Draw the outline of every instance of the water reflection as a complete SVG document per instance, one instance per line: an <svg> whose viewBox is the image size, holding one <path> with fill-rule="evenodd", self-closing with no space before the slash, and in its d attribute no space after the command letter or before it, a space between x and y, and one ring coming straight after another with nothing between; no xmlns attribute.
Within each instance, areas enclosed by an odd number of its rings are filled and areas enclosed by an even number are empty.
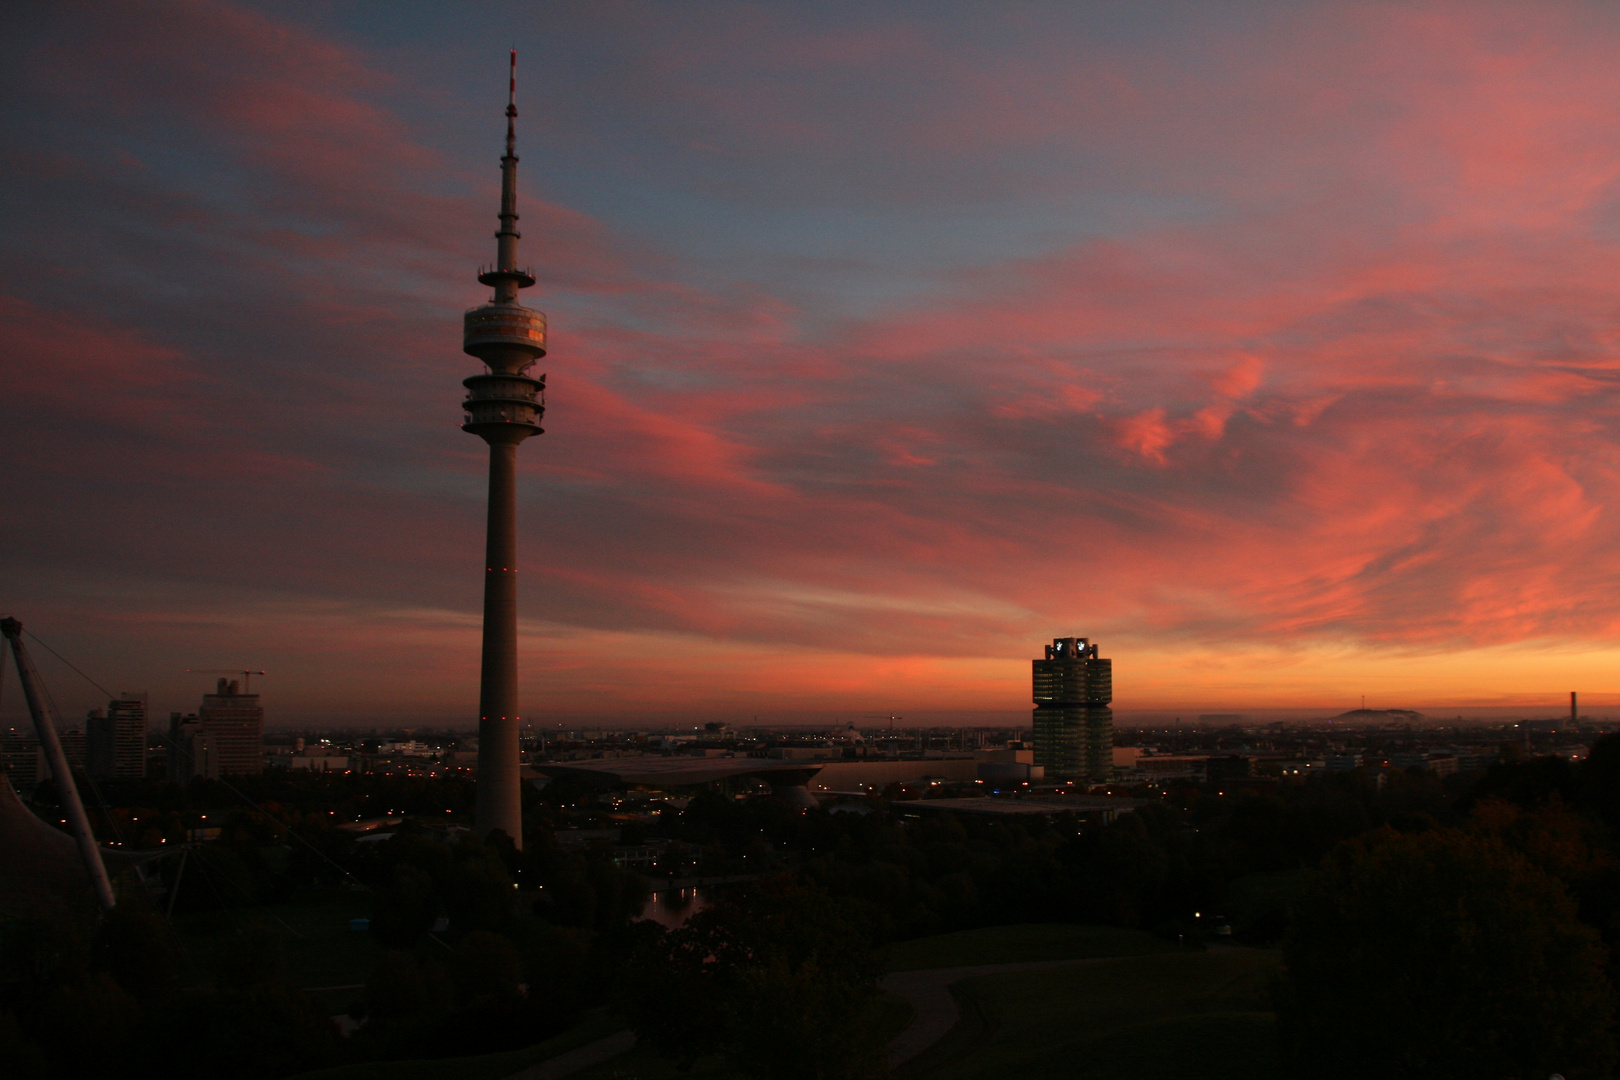
<svg viewBox="0 0 1620 1080"><path fill-rule="evenodd" d="M682 888L664 888L652 893L637 920L650 920L668 929L675 929L693 915L711 905L709 898L696 887Z"/></svg>

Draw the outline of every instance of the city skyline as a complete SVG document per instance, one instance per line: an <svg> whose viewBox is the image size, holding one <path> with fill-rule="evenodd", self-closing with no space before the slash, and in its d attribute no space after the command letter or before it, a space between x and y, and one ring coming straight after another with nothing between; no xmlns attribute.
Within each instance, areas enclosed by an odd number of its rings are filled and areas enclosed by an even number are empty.
<svg viewBox="0 0 1620 1080"><path fill-rule="evenodd" d="M5 15L0 133L9 164L0 293L5 495L15 523L0 568L10 612L105 685L148 689L156 716L205 690L187 668L261 667L269 728L364 716L477 717L483 452L456 429L460 312L486 298L466 270L486 261L507 47L524 56L524 245L539 281L531 295L556 321L545 451L519 461L521 714L546 717L992 712L1025 710L1030 648L1081 631L1109 642L1119 712L1397 707L1550 711L1574 688L1594 715L1620 703L1615 449L1620 113L1608 68L1620 13L1594 7L1258 5L1230 12L1176 4L989 12L964 4L814 11L791 5L500 5L474 27L432 5L221 4L189 0L136 8L22 5ZM67 718L107 702L39 657Z"/></svg>

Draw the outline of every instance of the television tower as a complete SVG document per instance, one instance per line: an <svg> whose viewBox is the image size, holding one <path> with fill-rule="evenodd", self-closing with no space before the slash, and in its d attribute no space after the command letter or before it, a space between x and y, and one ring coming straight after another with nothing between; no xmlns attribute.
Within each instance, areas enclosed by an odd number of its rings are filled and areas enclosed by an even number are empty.
<svg viewBox="0 0 1620 1080"><path fill-rule="evenodd" d="M464 319L464 351L482 361L487 371L465 379L464 430L485 439L490 451L475 827L481 836L500 830L521 848L516 620L517 610L515 463L520 442L543 431L539 424L544 408L544 374L535 379L526 373L545 352L546 316L518 303L518 291L535 283L534 275L517 264L517 158L514 148L516 50L512 50L505 153L501 160L502 186L496 264L479 268L478 281L495 289L491 301L466 312Z"/></svg>

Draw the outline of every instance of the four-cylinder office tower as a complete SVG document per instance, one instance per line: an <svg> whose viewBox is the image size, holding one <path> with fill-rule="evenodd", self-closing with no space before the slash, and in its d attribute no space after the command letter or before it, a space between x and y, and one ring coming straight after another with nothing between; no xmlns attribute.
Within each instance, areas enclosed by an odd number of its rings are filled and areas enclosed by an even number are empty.
<svg viewBox="0 0 1620 1080"><path fill-rule="evenodd" d="M495 289L491 301L466 312L464 319L464 351L482 361L487 371L465 379L464 430L485 439L490 450L475 827L481 836L500 830L520 847L522 842L519 769L516 607L515 456L520 442L542 432L544 376L532 377L527 372L546 351L546 316L518 303L518 291L535 283L532 273L517 264L516 190L518 158L514 151L515 92L515 49L512 53L505 152L501 160L502 186L496 262L481 269L476 280Z"/></svg>
<svg viewBox="0 0 1620 1080"><path fill-rule="evenodd" d="M1111 660L1099 658L1097 645L1082 637L1057 638L1045 650L1044 659L1033 660L1033 703L1034 764L1044 767L1048 775L1064 775L1106 781L1112 769L1112 679Z"/></svg>

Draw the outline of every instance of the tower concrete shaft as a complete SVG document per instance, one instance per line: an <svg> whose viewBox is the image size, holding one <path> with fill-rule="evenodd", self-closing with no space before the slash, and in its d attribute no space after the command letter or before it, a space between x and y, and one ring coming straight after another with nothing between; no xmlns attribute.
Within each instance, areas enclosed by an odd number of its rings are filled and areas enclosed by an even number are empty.
<svg viewBox="0 0 1620 1080"><path fill-rule="evenodd" d="M484 362L486 372L466 378L463 429L484 439L490 448L486 557L479 719L476 825L481 836L500 831L522 846L518 738L516 510L515 481L517 447L524 439L543 432L539 423L544 411L544 376L529 377L529 369L545 352L545 315L517 303L519 290L534 284L532 273L518 266L516 194L518 158L515 153L515 49L512 54L505 155L501 159L502 191L495 265L481 268L477 279L495 290L490 302L465 312L464 351Z"/></svg>

